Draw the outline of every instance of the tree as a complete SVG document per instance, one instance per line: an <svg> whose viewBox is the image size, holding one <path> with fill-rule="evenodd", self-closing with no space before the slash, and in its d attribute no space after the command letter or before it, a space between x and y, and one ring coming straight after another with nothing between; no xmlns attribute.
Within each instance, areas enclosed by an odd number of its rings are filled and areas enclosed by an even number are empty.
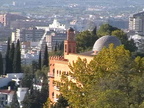
<svg viewBox="0 0 144 108"><path fill-rule="evenodd" d="M97 35L97 28L96 25L92 32L93 35Z"/></svg>
<svg viewBox="0 0 144 108"><path fill-rule="evenodd" d="M41 52L40 50L39 54L38 67L40 71L41 69Z"/></svg>
<svg viewBox="0 0 144 108"><path fill-rule="evenodd" d="M125 33L121 30L116 30L112 32L112 35L117 37L122 41L120 42L124 45L125 49L129 50L129 51L133 52L137 50L137 48L133 40L134 39L129 40L126 33Z"/></svg>
<svg viewBox="0 0 144 108"><path fill-rule="evenodd" d="M119 46L115 48L113 44L112 44L108 47L110 48L105 48L96 55L90 63L87 63L87 60L85 59L78 58L78 60L69 65L71 71L67 74L63 74L61 80L60 85L61 83L60 90L62 94L68 101L73 108L102 108L100 107L109 108L113 107L116 108L129 108L132 106L137 106L141 105L144 100L144 96L143 98L144 92L144 86L142 83L144 80L144 58L139 57L133 58L128 50L125 50L124 46Z"/></svg>
<svg viewBox="0 0 144 108"><path fill-rule="evenodd" d="M53 108L53 104L50 100L49 97L46 102L43 104L43 108Z"/></svg>
<svg viewBox="0 0 144 108"><path fill-rule="evenodd" d="M0 75L3 75L3 58L1 52L0 53Z"/></svg>
<svg viewBox="0 0 144 108"><path fill-rule="evenodd" d="M107 35L111 35L112 33L112 31L119 30L119 29L108 24L105 24L101 25L97 32L98 37L104 36Z"/></svg>
<svg viewBox="0 0 144 108"><path fill-rule="evenodd" d="M40 92L36 90L31 89L30 92L28 91L25 96L23 102L22 100L22 105L23 107L21 108L42 108L42 106L39 99L40 95Z"/></svg>
<svg viewBox="0 0 144 108"><path fill-rule="evenodd" d="M33 74L29 73L25 73L24 76L21 81L21 85L22 87L26 87L31 88L31 87L33 83Z"/></svg>
<svg viewBox="0 0 144 108"><path fill-rule="evenodd" d="M76 35L77 50L77 52L82 52L92 49L92 48L94 44L94 42L99 38L95 35L91 33L93 32L89 31L84 31Z"/></svg>
<svg viewBox="0 0 144 108"><path fill-rule="evenodd" d="M49 62L48 49L46 44L45 46L44 54L43 61L43 66L44 66L48 67L49 63Z"/></svg>
<svg viewBox="0 0 144 108"><path fill-rule="evenodd" d="M9 66L10 64L9 68L11 71L12 74L13 72L13 64L14 56L15 46L13 42L11 45L11 46L9 54L9 64L10 62Z"/></svg>
<svg viewBox="0 0 144 108"><path fill-rule="evenodd" d="M42 105L46 102L49 95L48 92L49 92L48 89L49 91L48 86L48 80L47 75L45 76L43 76L42 88L40 94L41 98L40 96L40 101Z"/></svg>
<svg viewBox="0 0 144 108"><path fill-rule="evenodd" d="M61 95L59 95L58 101L55 103L53 108L65 108L69 106L68 103L68 101Z"/></svg>
<svg viewBox="0 0 144 108"><path fill-rule="evenodd" d="M21 71L21 56L20 45L20 41L18 39L17 42L14 55L13 68L14 73L20 73Z"/></svg>
<svg viewBox="0 0 144 108"><path fill-rule="evenodd" d="M9 67L10 67L10 60L9 56L10 50L10 38L8 38L7 47L7 49L5 59L5 63L6 61L5 66L5 74L8 73L12 72L11 71Z"/></svg>
<svg viewBox="0 0 144 108"><path fill-rule="evenodd" d="M16 91L13 96L12 101L10 105L11 107L9 108L20 108L20 107L17 96Z"/></svg>

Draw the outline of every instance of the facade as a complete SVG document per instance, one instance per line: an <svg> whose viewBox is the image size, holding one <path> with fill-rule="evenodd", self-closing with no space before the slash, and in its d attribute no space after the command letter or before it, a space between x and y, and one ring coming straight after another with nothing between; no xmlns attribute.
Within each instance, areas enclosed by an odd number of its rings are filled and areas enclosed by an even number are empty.
<svg viewBox="0 0 144 108"><path fill-rule="evenodd" d="M131 31L135 31L136 34L140 35L144 35L144 12L141 12L134 14L129 17L129 30Z"/></svg>
<svg viewBox="0 0 144 108"><path fill-rule="evenodd" d="M8 106L12 101L13 96L15 91L11 90L10 91L10 87L9 89L1 90L0 91L0 108L5 108L5 106ZM18 88L17 93L16 91L17 95L18 101L20 105L21 108L22 108L22 104L21 103L23 100L27 91L28 91L28 88L20 88L22 87Z"/></svg>
<svg viewBox="0 0 144 108"><path fill-rule="evenodd" d="M64 42L64 56L53 56L49 58L50 60L50 64L49 62L50 67L50 71L48 75L49 77L49 98L50 98L52 102L57 102L59 94L60 94L59 90L59 86L53 82L57 81L61 81L61 75L64 73L68 75L68 74L70 70L68 65L72 63L73 61L75 62L78 58L79 56L82 59L87 59L88 64L91 60L92 60L94 55L97 55L100 50L104 47L108 47L110 43L112 43L116 46L114 47L121 45L121 42L114 36L104 36L96 41L94 45L92 50L87 52L81 53L76 53L76 45L75 36L75 32L71 27L67 32L67 38Z"/></svg>
<svg viewBox="0 0 144 108"><path fill-rule="evenodd" d="M49 50L49 51L53 50L57 43L58 45L61 44L66 38L66 32L61 32L63 33L53 31L49 31L46 36L46 40Z"/></svg>
<svg viewBox="0 0 144 108"><path fill-rule="evenodd" d="M9 90L0 90L0 108L6 108L4 107L10 104L11 101L12 103L12 98L14 94L14 91L7 89Z"/></svg>
<svg viewBox="0 0 144 108"><path fill-rule="evenodd" d="M45 31L41 29L31 28L27 28L29 29L17 29L13 32L12 33L12 37L11 35L13 43L14 41L18 41L16 40L18 39L23 42L28 41L32 41L37 42L35 41L40 41L40 40L42 37Z"/></svg>
<svg viewBox="0 0 144 108"><path fill-rule="evenodd" d="M10 23L13 21L19 20L22 19L26 19L26 17L21 16L17 14L12 14L8 13L6 14L1 14L0 17L0 23L5 27L10 27Z"/></svg>

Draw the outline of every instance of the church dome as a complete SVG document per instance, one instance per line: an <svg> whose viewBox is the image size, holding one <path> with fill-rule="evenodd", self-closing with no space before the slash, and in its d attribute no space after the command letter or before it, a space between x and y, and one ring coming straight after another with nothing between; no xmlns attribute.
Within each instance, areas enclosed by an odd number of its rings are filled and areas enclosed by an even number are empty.
<svg viewBox="0 0 144 108"><path fill-rule="evenodd" d="M114 45L114 47L121 45L121 41L115 36L111 36L107 35L108 36L104 36L98 39L95 43L93 47L93 51L98 51L102 50L103 47L108 47L109 45L109 44L113 43Z"/></svg>

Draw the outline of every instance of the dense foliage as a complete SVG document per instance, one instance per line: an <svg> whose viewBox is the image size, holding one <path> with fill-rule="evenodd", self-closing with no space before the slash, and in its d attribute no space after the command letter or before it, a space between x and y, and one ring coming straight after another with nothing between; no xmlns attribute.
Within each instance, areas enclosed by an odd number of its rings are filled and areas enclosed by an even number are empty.
<svg viewBox="0 0 144 108"><path fill-rule="evenodd" d="M77 34L76 37L77 51L78 52L82 52L86 51L91 50L95 42L98 38L96 34L95 34L93 30L93 32L86 30L88 31L84 31Z"/></svg>
<svg viewBox="0 0 144 108"><path fill-rule="evenodd" d="M105 48L96 56L93 59L89 64L86 59L80 59L80 57L77 61L70 65L71 72L70 70L69 75L70 76L68 76L64 74L63 75L61 79L61 85L60 90L62 94L68 101L73 108L130 108L132 107L137 108L138 106L142 106L144 101L144 83L143 85L144 77L144 58L139 57L133 58L133 57L129 51L124 49L124 46L120 46L116 48L113 47L113 45L110 45L109 48Z"/></svg>

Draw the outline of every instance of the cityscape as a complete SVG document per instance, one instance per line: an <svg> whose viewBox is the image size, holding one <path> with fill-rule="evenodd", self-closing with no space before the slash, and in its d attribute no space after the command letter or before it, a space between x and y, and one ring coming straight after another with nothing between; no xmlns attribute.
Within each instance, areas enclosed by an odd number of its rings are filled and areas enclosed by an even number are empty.
<svg viewBox="0 0 144 108"><path fill-rule="evenodd" d="M143 86L144 79L143 72L144 74L144 0L123 0L119 1L111 0L72 0L26 0L22 1L16 0L5 0L0 2L0 108L144 108L144 84Z"/></svg>

